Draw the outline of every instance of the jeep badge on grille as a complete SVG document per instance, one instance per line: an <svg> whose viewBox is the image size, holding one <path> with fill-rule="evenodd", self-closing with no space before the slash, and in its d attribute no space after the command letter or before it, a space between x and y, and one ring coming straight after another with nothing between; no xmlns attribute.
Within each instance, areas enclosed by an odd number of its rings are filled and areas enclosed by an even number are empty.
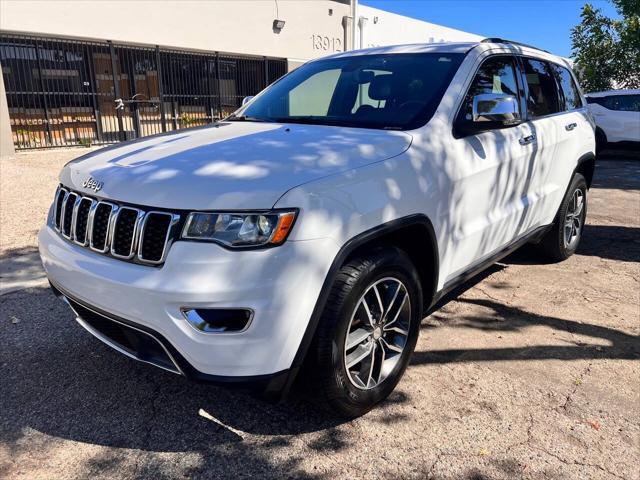
<svg viewBox="0 0 640 480"><path fill-rule="evenodd" d="M85 180L82 184L82 187L85 188L94 190L94 192L97 192L102 189L103 185L103 182L98 181L93 178L91 176Z"/></svg>

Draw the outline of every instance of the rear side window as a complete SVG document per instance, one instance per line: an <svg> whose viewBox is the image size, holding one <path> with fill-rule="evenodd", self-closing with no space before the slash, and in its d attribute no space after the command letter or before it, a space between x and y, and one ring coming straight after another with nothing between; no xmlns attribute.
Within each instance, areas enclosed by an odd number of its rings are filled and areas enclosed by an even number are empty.
<svg viewBox="0 0 640 480"><path fill-rule="evenodd" d="M465 98L465 102L461 111L464 120L472 120L472 113L473 97L482 94L506 94L518 97L518 88L516 79L515 58L507 56L498 56L490 58L483 63L473 80L471 85Z"/></svg>
<svg viewBox="0 0 640 480"><path fill-rule="evenodd" d="M555 74L557 82L561 89L562 95L561 109L566 111L580 108L583 106L579 91L571 72L566 68L559 65L551 64L551 66Z"/></svg>
<svg viewBox="0 0 640 480"><path fill-rule="evenodd" d="M548 62L527 58L522 58L523 62L526 79L528 87L527 104L528 113L531 118L536 118L560 112L560 99L553 69Z"/></svg>
<svg viewBox="0 0 640 480"><path fill-rule="evenodd" d="M631 94L627 95L615 95L604 97L592 97L588 99L588 103L597 103L610 110L619 111L625 111L640 112L640 95Z"/></svg>
<svg viewBox="0 0 640 480"><path fill-rule="evenodd" d="M616 97L618 102L615 102L615 109L621 111L625 111L640 112L640 95L620 95Z"/></svg>

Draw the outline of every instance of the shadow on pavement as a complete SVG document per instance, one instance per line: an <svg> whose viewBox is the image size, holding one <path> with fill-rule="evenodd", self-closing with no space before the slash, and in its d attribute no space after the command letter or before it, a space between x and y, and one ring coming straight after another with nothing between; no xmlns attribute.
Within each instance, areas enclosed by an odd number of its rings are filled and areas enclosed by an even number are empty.
<svg viewBox="0 0 640 480"><path fill-rule="evenodd" d="M583 235L575 255L589 256L626 262L640 262L640 228L614 225L596 225L588 224L584 226ZM538 253L534 245L525 245L501 261L508 265L537 265L550 263Z"/></svg>
<svg viewBox="0 0 640 480"><path fill-rule="evenodd" d="M6 295L1 299L2 317L0 324L0 390L2 394L0 441L12 455L18 455L28 442L29 432L36 431L52 437L95 445L152 452L177 452L195 455L198 459L188 476L231 475L235 472L251 473L261 478L282 478L283 473L296 478L316 478L296 468L302 460L294 455L288 458L284 467L280 458L275 471L273 454L296 441L295 434L322 431L322 436L307 447L318 452L335 452L346 446L336 427L342 422L296 396L281 405L271 405L239 392L190 382L178 376L123 357L93 338L75 323L69 310L46 289L38 288ZM498 349L463 349L415 352L412 364L432 364L506 360L605 358L640 359L640 346L637 337L609 328L534 314L490 300L464 299L458 301L492 309L499 318L464 317L462 325L482 330L517 331L535 324L605 340L611 345L599 347L578 344L563 346L538 346ZM103 456L92 456L89 467L108 475L109 471L118 473L125 459L117 450ZM162 463L150 460L138 468L138 477L165 478ZM444 304L505 265L497 265L443 300ZM400 403L409 401L401 392L395 392L388 402ZM246 438L247 434L275 436L260 442ZM427 324L422 328L436 328ZM6 321L9 317L19 322Z"/></svg>
<svg viewBox="0 0 640 480"><path fill-rule="evenodd" d="M584 229L584 234L577 251L577 255L584 255L628 262L640 262L640 228L632 227L604 225L591 225L587 224Z"/></svg>
<svg viewBox="0 0 640 480"><path fill-rule="evenodd" d="M31 429L53 437L96 445L153 452L183 452L196 454L202 461L192 474L202 471L210 478L236 471L249 472L261 478L282 478L282 461L278 461L278 472L273 471L269 450L290 443L294 434L318 431L330 432L343 421L323 412L302 398L293 398L282 404L271 405L241 392L191 382L179 376L126 358L94 338L76 323L68 307L54 297L48 288L34 288L0 297L1 320L0 325L0 390L2 397L0 416L0 442L13 457L29 444L25 437ZM94 460L103 475L118 471L120 461L116 454ZM258 445L245 441L246 434L277 436ZM315 478L294 469L299 460L292 456L288 461L295 478ZM139 477L163 478L162 472L150 470ZM393 396L396 401L405 401L401 393Z"/></svg>
<svg viewBox="0 0 640 480"><path fill-rule="evenodd" d="M620 159L620 155L617 152L615 157L611 157L606 153L599 156L596 165L592 188L620 189L621 190L640 190L640 152L629 152L630 158L625 161ZM638 161L629 161L629 159L634 160Z"/></svg>
<svg viewBox="0 0 640 480"><path fill-rule="evenodd" d="M457 318L456 328L474 328L485 331L510 332L523 330L532 326L541 325L560 331L607 341L607 345L588 345L578 341L565 345L547 345L505 348L432 350L423 352L415 352L412 358L412 364L473 362L486 361L536 360L555 359L566 360L589 359L640 359L640 337L628 334L618 330L582 322L538 315L488 299L473 299L463 298L456 301L490 309L496 314L486 318L471 316ZM423 325L424 329L435 328L428 325Z"/></svg>
<svg viewBox="0 0 640 480"><path fill-rule="evenodd" d="M46 278L43 270L37 247L24 247L6 250L0 256L0 295L25 288L30 287L34 287L46 282Z"/></svg>

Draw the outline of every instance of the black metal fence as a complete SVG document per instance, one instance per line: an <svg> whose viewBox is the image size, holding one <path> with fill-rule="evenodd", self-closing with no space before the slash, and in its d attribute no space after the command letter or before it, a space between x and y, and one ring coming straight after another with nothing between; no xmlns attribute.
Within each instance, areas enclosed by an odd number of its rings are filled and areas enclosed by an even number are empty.
<svg viewBox="0 0 640 480"><path fill-rule="evenodd" d="M285 59L224 54L216 52L204 53L172 49L120 45L109 42L71 40L7 34L0 34L0 58L15 149L22 149L111 143L172 130L207 124L224 117L240 106L243 97L255 94L286 73L287 64Z"/></svg>

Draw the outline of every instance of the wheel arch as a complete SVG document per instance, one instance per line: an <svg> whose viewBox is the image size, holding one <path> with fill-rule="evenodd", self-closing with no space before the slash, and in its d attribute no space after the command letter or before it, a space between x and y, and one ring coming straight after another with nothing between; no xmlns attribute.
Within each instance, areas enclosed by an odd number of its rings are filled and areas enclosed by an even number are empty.
<svg viewBox="0 0 640 480"><path fill-rule="evenodd" d="M585 178L587 183L587 187L591 188L595 170L595 164L596 158L593 153L588 153L580 157L575 168L574 173L578 173L582 174Z"/></svg>
<svg viewBox="0 0 640 480"><path fill-rule="evenodd" d="M292 385L296 375L303 364L314 336L332 286L341 267L352 258L369 249L386 245L390 245L403 249L415 264L421 279L423 294L423 302L425 311L435 297L438 283L439 265L439 256L435 232L432 223L425 214L414 214L388 222L361 233L346 242L334 259L326 276L311 317L292 363L287 389Z"/></svg>

